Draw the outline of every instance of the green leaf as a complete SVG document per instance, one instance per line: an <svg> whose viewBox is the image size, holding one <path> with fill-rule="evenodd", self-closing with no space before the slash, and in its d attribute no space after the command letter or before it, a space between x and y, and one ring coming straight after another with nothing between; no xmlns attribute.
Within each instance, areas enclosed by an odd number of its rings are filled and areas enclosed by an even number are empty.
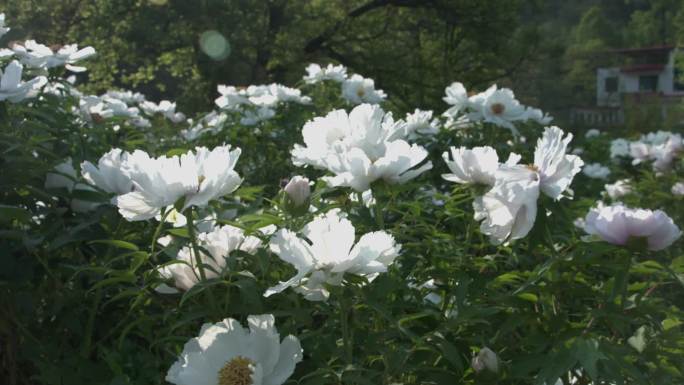
<svg viewBox="0 0 684 385"><path fill-rule="evenodd" d="M13 206L5 205L0 204L0 221L5 221L15 219L21 222L26 222L30 221L31 217L31 213L27 210L23 208Z"/></svg>
<svg viewBox="0 0 684 385"><path fill-rule="evenodd" d="M116 247L130 250L135 251L139 251L139 247L134 244L126 241L118 240L95 240L88 243L95 244L105 244Z"/></svg>
<svg viewBox="0 0 684 385"><path fill-rule="evenodd" d="M575 347L576 357L590 377L594 380L598 379L597 364L598 361L607 358L599 350L599 343L594 339L589 339L579 338L575 343Z"/></svg>
<svg viewBox="0 0 684 385"><path fill-rule="evenodd" d="M523 300L528 301L534 303L538 302L538 296L532 293L520 293L522 294L518 294L517 297Z"/></svg>
<svg viewBox="0 0 684 385"><path fill-rule="evenodd" d="M668 330L672 328L676 327L682 324L683 322L678 319L668 318L662 321L662 325L663 329L667 331Z"/></svg>

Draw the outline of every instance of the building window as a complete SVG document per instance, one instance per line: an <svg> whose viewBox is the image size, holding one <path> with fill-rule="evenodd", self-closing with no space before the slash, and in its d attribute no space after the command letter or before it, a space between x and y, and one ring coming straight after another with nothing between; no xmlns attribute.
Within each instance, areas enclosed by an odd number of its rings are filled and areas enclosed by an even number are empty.
<svg viewBox="0 0 684 385"><path fill-rule="evenodd" d="M658 81L658 75L643 75L639 77L639 91L644 92L653 92L657 91Z"/></svg>
<svg viewBox="0 0 684 385"><path fill-rule="evenodd" d="M618 91L618 78L616 77L607 77L604 84L604 88L607 93L614 93Z"/></svg>

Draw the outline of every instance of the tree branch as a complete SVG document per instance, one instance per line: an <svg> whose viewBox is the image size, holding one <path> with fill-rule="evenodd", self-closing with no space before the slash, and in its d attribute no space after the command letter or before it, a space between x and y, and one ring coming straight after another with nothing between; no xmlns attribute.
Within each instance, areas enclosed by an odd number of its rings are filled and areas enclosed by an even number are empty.
<svg viewBox="0 0 684 385"><path fill-rule="evenodd" d="M326 44L326 43L348 20L356 18L365 14L375 9L387 6L406 7L420 7L432 5L432 0L373 0L348 12L345 18L336 22L333 26L327 29L323 32L309 41L304 48L304 52L308 54L321 50Z"/></svg>

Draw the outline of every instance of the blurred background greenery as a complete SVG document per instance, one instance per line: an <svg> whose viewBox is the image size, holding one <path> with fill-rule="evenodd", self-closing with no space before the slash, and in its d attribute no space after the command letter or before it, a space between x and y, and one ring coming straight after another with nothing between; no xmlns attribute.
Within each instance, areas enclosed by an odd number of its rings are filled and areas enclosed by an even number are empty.
<svg viewBox="0 0 684 385"><path fill-rule="evenodd" d="M595 68L616 59L610 55L599 55L609 49L680 43L684 40L684 2L678 0L226 0L0 0L0 9L6 13L13 29L0 43L3 47L15 39L27 37L56 44L77 43L96 47L99 58L89 63L85 90L95 93L114 87L138 89L152 99L170 98L178 101L180 110L192 113L211 109L217 84L245 85L275 82L295 84L301 77L308 62L338 62L363 75L375 79L378 87L387 91L396 107L442 108L443 88L453 80L460 80L470 89L482 89L495 82L513 88L523 102L549 111L562 121L568 114L568 106L593 104L595 96Z"/></svg>

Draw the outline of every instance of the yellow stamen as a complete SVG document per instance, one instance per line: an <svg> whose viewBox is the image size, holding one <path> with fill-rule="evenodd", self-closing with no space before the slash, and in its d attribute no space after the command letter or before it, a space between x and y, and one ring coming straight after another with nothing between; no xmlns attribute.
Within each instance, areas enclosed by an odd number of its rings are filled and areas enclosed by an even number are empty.
<svg viewBox="0 0 684 385"><path fill-rule="evenodd" d="M250 359L240 356L236 356L225 364L219 371L218 380L218 385L252 385L252 377L251 379L253 363Z"/></svg>
<svg viewBox="0 0 684 385"><path fill-rule="evenodd" d="M499 115L503 114L504 110L505 112L505 107L503 104L499 103L494 103L496 104L491 105L491 109L494 114Z"/></svg>

